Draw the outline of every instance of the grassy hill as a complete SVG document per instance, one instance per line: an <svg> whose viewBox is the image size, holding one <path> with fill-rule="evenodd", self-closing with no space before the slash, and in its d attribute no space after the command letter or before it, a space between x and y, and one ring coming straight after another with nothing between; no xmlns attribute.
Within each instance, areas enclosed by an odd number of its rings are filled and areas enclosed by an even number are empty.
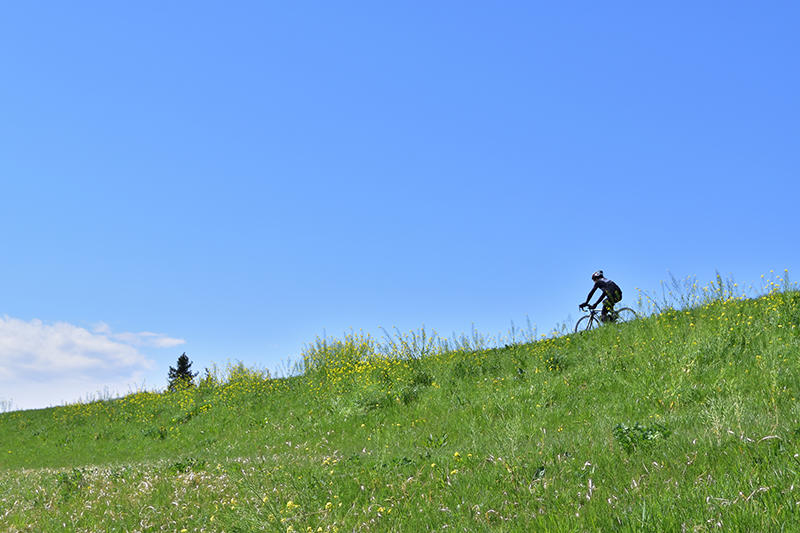
<svg viewBox="0 0 800 533"><path fill-rule="evenodd" d="M419 332L384 342L356 335L310 346L303 375L279 380L241 365L210 373L197 387L171 392L134 394L120 399L0 415L0 530L14 531L418 531L450 529L460 531L713 531L797 531L800 521L800 293L783 289L755 299L733 297L720 286L713 297L701 292L681 310L667 309L635 322L492 349L466 339L446 345Z"/></svg>

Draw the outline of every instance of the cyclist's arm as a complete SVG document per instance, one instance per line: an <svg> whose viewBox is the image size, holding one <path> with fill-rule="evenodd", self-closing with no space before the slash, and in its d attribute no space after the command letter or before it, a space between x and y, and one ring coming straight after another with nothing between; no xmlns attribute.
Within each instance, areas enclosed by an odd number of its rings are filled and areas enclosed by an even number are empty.
<svg viewBox="0 0 800 533"><path fill-rule="evenodd" d="M605 290L603 290L597 281L587 297L585 304L588 305L592 308L594 308L602 302L607 296ZM589 303L593 295L599 287L601 290L601 294L598 300L595 304L591 305Z"/></svg>
<svg viewBox="0 0 800 533"><path fill-rule="evenodd" d="M596 291L598 287L596 283L589 293L585 301L585 304L588 305L593 295Z"/></svg>
<svg viewBox="0 0 800 533"><path fill-rule="evenodd" d="M597 302L591 307L595 307L601 303L607 296L605 292L606 291L601 291L601 295Z"/></svg>

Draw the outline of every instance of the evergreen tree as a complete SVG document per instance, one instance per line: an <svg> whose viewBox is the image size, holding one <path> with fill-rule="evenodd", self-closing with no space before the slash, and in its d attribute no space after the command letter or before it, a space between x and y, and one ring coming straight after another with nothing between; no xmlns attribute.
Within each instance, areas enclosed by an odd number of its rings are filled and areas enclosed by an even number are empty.
<svg viewBox="0 0 800 533"><path fill-rule="evenodd" d="M168 377L169 381L168 390L174 390L177 388L192 386L194 385L194 377L197 376L197 372L193 373L191 371L191 366L192 364L185 352L177 358L177 368L170 367Z"/></svg>

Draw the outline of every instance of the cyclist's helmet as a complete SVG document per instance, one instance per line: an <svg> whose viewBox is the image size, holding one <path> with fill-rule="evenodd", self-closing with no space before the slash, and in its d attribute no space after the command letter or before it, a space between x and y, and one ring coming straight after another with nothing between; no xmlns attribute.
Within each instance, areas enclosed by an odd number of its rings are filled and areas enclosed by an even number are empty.
<svg viewBox="0 0 800 533"><path fill-rule="evenodd" d="M604 277L603 271L602 270L598 270L592 274L592 281L596 281Z"/></svg>

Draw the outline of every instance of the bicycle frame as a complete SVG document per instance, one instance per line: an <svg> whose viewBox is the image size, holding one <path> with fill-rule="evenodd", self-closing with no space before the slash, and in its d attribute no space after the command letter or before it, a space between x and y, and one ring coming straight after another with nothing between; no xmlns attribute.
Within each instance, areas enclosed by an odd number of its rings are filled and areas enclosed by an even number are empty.
<svg viewBox="0 0 800 533"><path fill-rule="evenodd" d="M588 329L608 323L617 323L622 316L622 322L637 318L637 314L632 309L623 307L618 309L613 309L608 316L611 319L604 322L602 319L602 310L593 309L589 309L587 314L581 317L576 324L575 329L576 333L580 331ZM580 307L581 311L584 309Z"/></svg>
<svg viewBox="0 0 800 533"><path fill-rule="evenodd" d="M588 315L584 316L589 316L594 319L600 321L601 321L602 314L602 310L594 309L588 309ZM610 315L613 319L614 318L619 314L615 311L617 310L612 310Z"/></svg>

